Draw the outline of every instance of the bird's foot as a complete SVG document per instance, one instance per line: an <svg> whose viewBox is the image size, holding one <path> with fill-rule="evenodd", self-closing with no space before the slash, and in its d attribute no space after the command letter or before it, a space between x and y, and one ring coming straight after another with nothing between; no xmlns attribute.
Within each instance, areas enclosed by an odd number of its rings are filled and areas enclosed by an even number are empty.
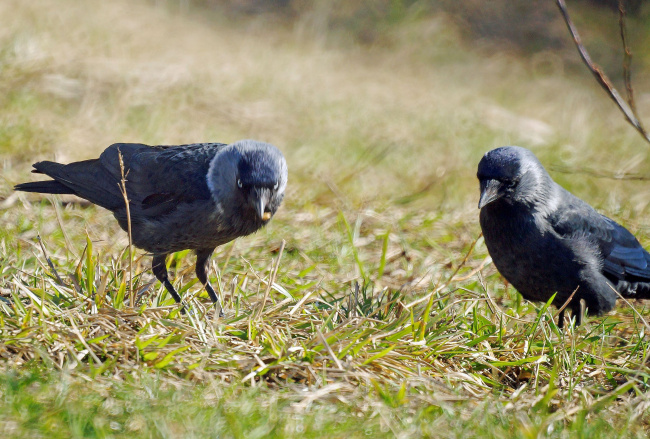
<svg viewBox="0 0 650 439"><path fill-rule="evenodd" d="M218 316L218 318L224 318L225 316L223 309L220 303L219 302L215 302L214 305L215 312L215 316Z"/></svg>

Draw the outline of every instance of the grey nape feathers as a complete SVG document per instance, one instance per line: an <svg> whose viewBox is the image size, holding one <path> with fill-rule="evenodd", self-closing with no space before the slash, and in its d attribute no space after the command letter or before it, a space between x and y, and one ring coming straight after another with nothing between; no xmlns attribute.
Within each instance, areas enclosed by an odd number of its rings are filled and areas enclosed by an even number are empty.
<svg viewBox="0 0 650 439"><path fill-rule="evenodd" d="M120 186L122 175L120 155L123 161L129 205L133 244L153 254L152 268L154 274L176 301L180 303L181 299L169 280L165 262L168 254L186 249L193 249L197 254L196 275L207 291L212 301L218 304L218 298L207 277L209 259L216 247L241 236L251 234L267 224L282 202L287 182L287 164L281 152L273 145L251 140L242 140L229 145L210 143L169 146L149 146L141 144L112 144L96 159L64 164L46 161L35 163L33 172L45 174L54 180L17 184L14 190L55 194L73 194L112 211L122 229L127 230L127 210Z"/></svg>
<svg viewBox="0 0 650 439"><path fill-rule="evenodd" d="M498 271L529 301L547 301L557 292L553 305L561 306L575 293L568 306L576 317L576 323L581 324L580 301L584 299L589 313L599 314L612 310L618 297L616 290L625 297L650 299L650 255L629 231L612 220L598 213L588 204L570 193L555 183L532 152L520 147L502 147L487 152L479 163L477 176L480 182L480 224L488 250ZM559 326L563 325L564 310L560 313Z"/></svg>

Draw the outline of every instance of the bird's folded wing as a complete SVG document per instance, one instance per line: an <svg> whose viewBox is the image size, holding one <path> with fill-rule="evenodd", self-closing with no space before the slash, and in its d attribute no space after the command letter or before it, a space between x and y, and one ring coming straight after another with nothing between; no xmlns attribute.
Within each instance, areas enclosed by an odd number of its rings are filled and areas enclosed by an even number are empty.
<svg viewBox="0 0 650 439"><path fill-rule="evenodd" d="M566 204L564 208L553 213L548 219L556 233L565 237L576 237L583 236L597 243L602 254L604 271L620 279L626 279L630 276L650 280L650 255L629 231L614 221L598 213L590 206L577 198L574 202Z"/></svg>
<svg viewBox="0 0 650 439"><path fill-rule="evenodd" d="M646 280L650 280L650 254L645 250L634 236L626 229L609 218L603 217L609 224L612 228L611 238L611 243L607 248L609 251L605 258L604 265L605 270L619 276L622 270L625 275L631 275Z"/></svg>
<svg viewBox="0 0 650 439"><path fill-rule="evenodd" d="M181 203L187 203L198 200L209 200L211 196L206 179L211 160L217 151L225 145L212 143L213 144L197 144L173 146L150 146L139 144L115 144L106 149L99 158L100 164L113 176L116 184L120 182L122 174L120 163L120 154L124 165L127 194L132 206L132 214L154 217L171 212Z"/></svg>

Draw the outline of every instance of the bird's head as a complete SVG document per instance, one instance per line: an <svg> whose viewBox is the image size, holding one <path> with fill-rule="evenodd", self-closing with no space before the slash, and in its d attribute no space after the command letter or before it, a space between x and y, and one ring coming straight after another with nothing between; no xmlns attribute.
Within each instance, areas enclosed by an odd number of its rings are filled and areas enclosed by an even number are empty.
<svg viewBox="0 0 650 439"><path fill-rule="evenodd" d="M507 146L494 149L486 153L480 161L477 174L480 184L480 198L478 206L480 210L487 205L500 200L510 204L520 203L529 205L533 205L539 200L545 197L545 188L550 185L546 183L552 181L539 161L533 153L525 148L514 146Z"/></svg>
<svg viewBox="0 0 650 439"><path fill-rule="evenodd" d="M223 209L231 209L231 215L239 215L244 220L266 223L272 218L283 200L288 177L287 165L283 155L276 147L270 144L251 140L242 140L227 146L216 154L212 162L208 176L208 180L210 188L216 201L221 204Z"/></svg>

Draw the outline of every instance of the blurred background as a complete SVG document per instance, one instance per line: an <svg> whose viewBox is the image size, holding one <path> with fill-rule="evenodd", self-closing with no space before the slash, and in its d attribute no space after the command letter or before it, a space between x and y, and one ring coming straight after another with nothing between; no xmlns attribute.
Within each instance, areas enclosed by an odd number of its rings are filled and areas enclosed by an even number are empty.
<svg viewBox="0 0 650 439"><path fill-rule="evenodd" d="M10 208L22 196L12 195L11 185L30 179L30 163L43 159L69 161L94 157L114 141L171 144L215 141L228 143L245 137L275 143L288 157L290 176L289 192L275 231L301 238L288 224L299 220L320 227L329 212L370 210L391 225L414 214L460 223L469 236L478 235L476 166L485 150L512 143L532 149L559 182L606 213L625 222L636 233L647 233L650 193L647 181L621 181L592 174L650 176L648 145L629 125L581 62L554 1L508 0L328 0L160 0L152 1L4 0L0 5L4 24L0 30L0 151L4 177L0 190L5 238L20 220ZM618 0L572 0L567 4L589 52L623 91ZM640 0L627 0L628 37L633 54L632 75L640 116L650 123L650 9ZM106 225L95 233L109 239L117 228L108 214Z"/></svg>

